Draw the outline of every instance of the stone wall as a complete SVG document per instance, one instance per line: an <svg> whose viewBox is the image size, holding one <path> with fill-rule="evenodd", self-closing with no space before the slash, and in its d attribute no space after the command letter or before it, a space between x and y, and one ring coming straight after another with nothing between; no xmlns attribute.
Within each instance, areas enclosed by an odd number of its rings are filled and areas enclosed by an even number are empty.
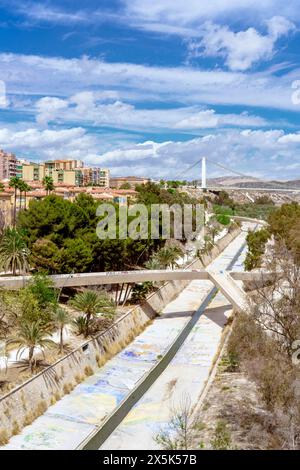
<svg viewBox="0 0 300 470"><path fill-rule="evenodd" d="M87 342L29 380L12 390L0 399L0 445L5 443L13 434L18 434L20 430L46 411L47 408L68 393L88 376L93 374L97 368L103 366L107 360L115 355L134 339L146 326L170 302L189 284L190 280L169 281L152 294L140 305L133 308L120 318L108 329ZM214 248L210 256L204 257L203 262L206 267L240 232L239 228L220 240ZM199 260L195 260L188 268L200 269L204 267Z"/></svg>

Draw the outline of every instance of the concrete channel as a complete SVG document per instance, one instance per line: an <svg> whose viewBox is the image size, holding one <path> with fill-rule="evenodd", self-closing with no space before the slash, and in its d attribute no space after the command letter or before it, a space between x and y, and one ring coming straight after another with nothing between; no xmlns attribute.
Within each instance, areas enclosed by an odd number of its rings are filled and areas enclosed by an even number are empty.
<svg viewBox="0 0 300 470"><path fill-rule="evenodd" d="M197 323L200 317L210 304L218 292L217 288L213 287L204 300L199 308L194 314L190 320L175 340L163 357L150 371L147 376L141 379L134 389L124 401L120 405L114 413L106 419L100 429L92 433L78 448L85 450L95 450L99 449L113 432L120 424L139 400L140 400L166 369L178 352L186 340ZM246 244L244 242L226 269L226 271L230 271L245 249Z"/></svg>
<svg viewBox="0 0 300 470"><path fill-rule="evenodd" d="M197 407L207 386L214 364L217 360L224 340L228 331L225 327L229 318L233 312L232 305L219 291L211 300L206 307L202 305L196 322L186 339L168 365L139 401L131 409L125 418L111 434L108 439L102 443L99 450L148 450L161 449L155 437L163 431L170 429L170 420L174 412L187 398L193 410ZM246 249L240 255L235 263L235 269L242 270Z"/></svg>
<svg viewBox="0 0 300 470"><path fill-rule="evenodd" d="M217 288L213 288L206 298L198 311L194 315L178 336L162 359L152 368L147 376L140 381L132 392L118 408L104 423L99 430L97 430L93 436L89 436L83 444L79 446L79 449L88 450L97 450L106 440L110 435L122 421L135 404L137 403L153 384L166 368L175 356L197 322L200 316L207 307L217 292Z"/></svg>

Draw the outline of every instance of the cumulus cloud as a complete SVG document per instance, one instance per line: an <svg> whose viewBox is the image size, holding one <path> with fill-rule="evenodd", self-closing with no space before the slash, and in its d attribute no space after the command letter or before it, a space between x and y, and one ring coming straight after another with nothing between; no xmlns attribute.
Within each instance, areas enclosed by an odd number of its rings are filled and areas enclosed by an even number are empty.
<svg viewBox="0 0 300 470"><path fill-rule="evenodd" d="M38 101L36 105L37 109L37 120L40 124L44 124L51 120L52 116L62 112L67 106L66 101L55 97L43 97Z"/></svg>
<svg viewBox="0 0 300 470"><path fill-rule="evenodd" d="M210 109L196 113L189 117L184 119L176 124L175 127L177 129L183 129L187 130L198 129L206 129L220 127L225 126L248 127L263 127L267 125L267 121L262 118L255 116L251 116L247 113L237 114L218 114L213 110Z"/></svg>
<svg viewBox="0 0 300 470"><path fill-rule="evenodd" d="M300 143L300 133L295 133L297 134L288 134L281 137L280 136L279 143L285 144L294 143Z"/></svg>
<svg viewBox="0 0 300 470"><path fill-rule="evenodd" d="M97 148L95 137L87 134L84 128L76 128L56 130L39 130L35 128L29 128L25 130L14 130L11 128L2 128L0 131L0 147L14 152L19 156L23 154L34 159L56 158L58 149L61 156L65 155L69 157L78 158L86 155L93 150Z"/></svg>
<svg viewBox="0 0 300 470"><path fill-rule="evenodd" d="M202 111L190 117L186 118L175 124L175 128L180 129L191 129L208 128L212 128L217 127L219 123L219 119L214 110L205 110L207 111Z"/></svg>
<svg viewBox="0 0 300 470"><path fill-rule="evenodd" d="M96 126L105 126L135 130L153 130L157 132L162 132L166 130L190 130L214 128L229 125L243 127L250 127L267 126L268 122L262 118L244 113L240 114L217 114L214 109L203 110L198 106L164 109L140 109L130 104L114 99L114 95L109 93L82 92L76 94L65 100L54 97L44 97L38 100L35 105L37 122L42 125L54 122L78 122Z"/></svg>
<svg viewBox="0 0 300 470"><path fill-rule="evenodd" d="M223 26L208 22L201 28L202 39L199 41L195 40L189 43L189 57L211 56L224 58L227 66L234 71L245 71L252 67L253 64L262 60L267 60L272 58L275 52L275 46L278 39L292 31L295 27L293 23L285 18L276 15L267 22L268 33L264 35L258 32L255 28L251 27L243 31L234 32L227 26Z"/></svg>
<svg viewBox="0 0 300 470"><path fill-rule="evenodd" d="M195 179L200 177L200 166L187 171L190 165L194 163L204 155L214 161L224 164L230 168L250 175L268 179L272 178L285 179L294 179L292 168L297 163L300 144L300 140L296 138L298 145L291 144L291 137L284 139L285 135L283 130L263 131L259 130L255 131L249 130L242 131L234 130L227 131L208 135L187 141L172 141L162 143L148 142L141 144L131 144L113 151L103 153L94 161L97 163L101 162L110 166L114 174L128 174L133 171L140 175L149 175L157 179L164 178L180 178ZM209 164L208 171L209 176L213 177L224 173ZM259 170L255 170L258 166Z"/></svg>
<svg viewBox="0 0 300 470"><path fill-rule="evenodd" d="M131 174L151 176L156 179L165 178L180 178L195 179L200 176L200 166L186 173L189 166L204 155L213 160L224 164L233 169L255 176L270 178L293 179L295 175L294 170L299 162L300 140L299 133L291 134L286 134L281 130L273 130L267 131L246 129L242 131L231 129L220 131L186 141L167 141L161 142L149 141L132 143L124 141L124 137L114 134L101 136L97 133L90 133L81 127L57 130L23 129L14 129L10 127L0 129L0 146L7 150L15 152L19 157L38 160L43 160L57 157L57 151L63 157L81 159L90 164L109 167L114 175L125 175ZM219 175L221 171L209 165L208 172L211 177Z"/></svg>

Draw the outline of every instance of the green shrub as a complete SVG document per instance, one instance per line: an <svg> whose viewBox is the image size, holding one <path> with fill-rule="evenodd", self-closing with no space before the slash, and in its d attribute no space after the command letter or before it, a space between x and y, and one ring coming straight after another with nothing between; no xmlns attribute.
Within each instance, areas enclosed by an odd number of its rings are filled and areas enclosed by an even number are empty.
<svg viewBox="0 0 300 470"><path fill-rule="evenodd" d="M149 293L153 290L153 283L149 281L139 284L135 284L134 288L132 289L131 300L134 303L138 303L145 299Z"/></svg>
<svg viewBox="0 0 300 470"><path fill-rule="evenodd" d="M230 450L232 447L231 434L229 430L228 429L227 424L223 421L219 421L216 426L215 428L214 435L213 439L211 441L211 445L214 450Z"/></svg>

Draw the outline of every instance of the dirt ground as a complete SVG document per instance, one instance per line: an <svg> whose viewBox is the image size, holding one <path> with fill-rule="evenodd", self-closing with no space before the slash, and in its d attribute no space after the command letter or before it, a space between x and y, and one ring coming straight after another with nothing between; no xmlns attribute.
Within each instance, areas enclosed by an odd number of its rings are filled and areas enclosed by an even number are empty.
<svg viewBox="0 0 300 470"><path fill-rule="evenodd" d="M227 450L234 449L275 449L281 446L274 436L272 418L260 403L259 395L255 385L246 378L246 374L238 370L233 372L228 365L225 352L218 366L217 372L200 409L195 411L195 425L191 449L223 449Z"/></svg>

